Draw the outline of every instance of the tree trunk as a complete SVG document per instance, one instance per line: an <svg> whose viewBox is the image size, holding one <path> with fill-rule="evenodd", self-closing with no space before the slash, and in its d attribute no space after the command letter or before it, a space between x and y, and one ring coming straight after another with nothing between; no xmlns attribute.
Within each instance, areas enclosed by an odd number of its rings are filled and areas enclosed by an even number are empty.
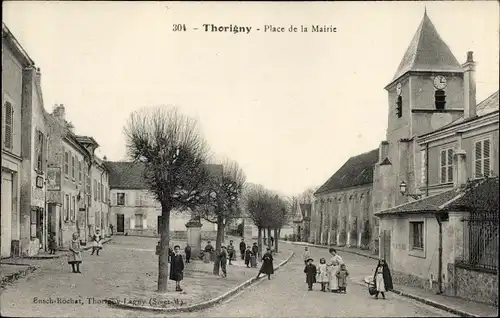
<svg viewBox="0 0 500 318"><path fill-rule="evenodd" d="M218 216L217 219L217 227L216 248L216 256L214 261L213 274L218 276L219 274L220 264L219 253L221 249L222 243L224 240L224 221L222 217Z"/></svg>
<svg viewBox="0 0 500 318"><path fill-rule="evenodd" d="M266 242L266 233L265 228L262 228L263 236L262 244L263 243L265 246Z"/></svg>
<svg viewBox="0 0 500 318"><path fill-rule="evenodd" d="M276 227L274 230L274 236L275 248L275 252L278 253L278 245L279 237L278 230Z"/></svg>
<svg viewBox="0 0 500 318"><path fill-rule="evenodd" d="M269 228L267 229L268 235L268 240L267 244L269 248L271 248L271 244L272 244L270 237L271 239L271 228Z"/></svg>
<svg viewBox="0 0 500 318"><path fill-rule="evenodd" d="M162 205L161 230L159 263L158 278L158 292L163 293L167 293L167 284L169 277L169 265L168 261L169 255L169 228L170 214L171 206L167 203L163 202Z"/></svg>
<svg viewBox="0 0 500 318"><path fill-rule="evenodd" d="M258 260L261 261L262 253L262 228L258 227Z"/></svg>

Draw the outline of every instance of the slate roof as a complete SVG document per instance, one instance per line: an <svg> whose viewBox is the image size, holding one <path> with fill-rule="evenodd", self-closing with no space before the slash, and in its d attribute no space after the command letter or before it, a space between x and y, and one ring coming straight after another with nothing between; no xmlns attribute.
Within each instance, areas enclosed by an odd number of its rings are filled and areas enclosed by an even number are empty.
<svg viewBox="0 0 500 318"><path fill-rule="evenodd" d="M360 185L369 184L373 182L373 167L378 162L379 152L378 148L368 152L352 157L331 177L315 192L315 195L336 190L347 188Z"/></svg>
<svg viewBox="0 0 500 318"><path fill-rule="evenodd" d="M442 39L431 21L425 12L422 20L412 40L409 45L391 82L393 82L406 73L410 71L434 71L463 72L461 66L447 45Z"/></svg>
<svg viewBox="0 0 500 318"><path fill-rule="evenodd" d="M147 185L143 176L144 169L144 165L140 163L128 162L114 162L106 161L105 164L109 171L109 185L111 189L115 188L124 189L148 189L148 185Z"/></svg>
<svg viewBox="0 0 500 318"><path fill-rule="evenodd" d="M446 211L452 209L460 208L461 209L466 209L470 207L468 202L471 202L471 197L472 193L464 188L456 188L442 192L438 194L429 196L418 200L407 203L382 211L374 213L374 215L381 216L399 214ZM487 180L483 179L476 181L477 185L477 191L491 191L498 192L498 178L492 178Z"/></svg>

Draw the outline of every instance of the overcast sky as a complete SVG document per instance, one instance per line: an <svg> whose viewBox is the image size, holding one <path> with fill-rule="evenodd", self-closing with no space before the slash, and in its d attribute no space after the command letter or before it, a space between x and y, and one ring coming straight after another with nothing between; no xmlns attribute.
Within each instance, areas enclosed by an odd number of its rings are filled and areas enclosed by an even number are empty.
<svg viewBox="0 0 500 318"><path fill-rule="evenodd" d="M77 134L93 136L100 144L99 155L114 160L125 160L123 127L130 112L147 106L176 105L183 112L198 119L213 151L238 161L247 175L248 181L291 195L313 186L320 186L350 157L376 148L385 137L388 108L387 93L383 88L392 78L423 16L424 6L441 36L461 63L465 61L466 51L472 50L477 61L478 102L498 89L499 53L498 42L499 8L497 2L385 2L233 3L47 2L10 2L4 2L4 21L41 70L45 108L50 112L55 103L66 105L67 119L73 123ZM337 33L262 33L254 30L268 24L279 26L322 24L337 26ZM172 32L172 24L184 24L190 29L204 24L252 26L250 34L208 33L200 31Z"/></svg>

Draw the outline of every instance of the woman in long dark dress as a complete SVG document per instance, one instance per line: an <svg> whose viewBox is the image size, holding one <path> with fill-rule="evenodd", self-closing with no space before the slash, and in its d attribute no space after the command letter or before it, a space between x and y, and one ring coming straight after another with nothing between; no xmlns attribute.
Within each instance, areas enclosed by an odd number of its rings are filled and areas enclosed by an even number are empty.
<svg viewBox="0 0 500 318"><path fill-rule="evenodd" d="M271 279L270 275L274 273L273 258L271 251L269 247L267 247L266 252L262 258L262 262L263 262L258 274L257 279L261 273L265 274L267 275L269 280Z"/></svg>
<svg viewBox="0 0 500 318"><path fill-rule="evenodd" d="M377 298L380 292L385 300L385 292L393 289L392 277L388 266L384 259L380 259L375 270L374 278L373 281L375 285L376 294L375 295L375 299L379 299Z"/></svg>
<svg viewBox="0 0 500 318"><path fill-rule="evenodd" d="M175 281L176 283L176 291L182 291L181 286L180 288L180 283L183 279L184 262L182 256L180 252L180 247L181 246L177 245L174 248L174 253L171 258L170 269L169 279Z"/></svg>

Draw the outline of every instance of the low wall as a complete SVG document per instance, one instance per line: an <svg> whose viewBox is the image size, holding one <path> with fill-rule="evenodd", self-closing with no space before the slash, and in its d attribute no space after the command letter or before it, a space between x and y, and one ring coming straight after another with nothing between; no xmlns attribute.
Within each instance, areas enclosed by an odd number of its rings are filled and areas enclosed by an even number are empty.
<svg viewBox="0 0 500 318"><path fill-rule="evenodd" d="M424 279L420 277L413 275L396 271L391 271L392 278L394 284L403 285L432 291L434 293L438 292L438 284L437 280L433 280L432 282L428 279Z"/></svg>
<svg viewBox="0 0 500 318"><path fill-rule="evenodd" d="M451 279L453 291L458 297L499 307L498 306L498 274L491 272L481 270L473 269L465 265L457 264L454 267L453 279ZM452 266L454 264L448 264Z"/></svg>

